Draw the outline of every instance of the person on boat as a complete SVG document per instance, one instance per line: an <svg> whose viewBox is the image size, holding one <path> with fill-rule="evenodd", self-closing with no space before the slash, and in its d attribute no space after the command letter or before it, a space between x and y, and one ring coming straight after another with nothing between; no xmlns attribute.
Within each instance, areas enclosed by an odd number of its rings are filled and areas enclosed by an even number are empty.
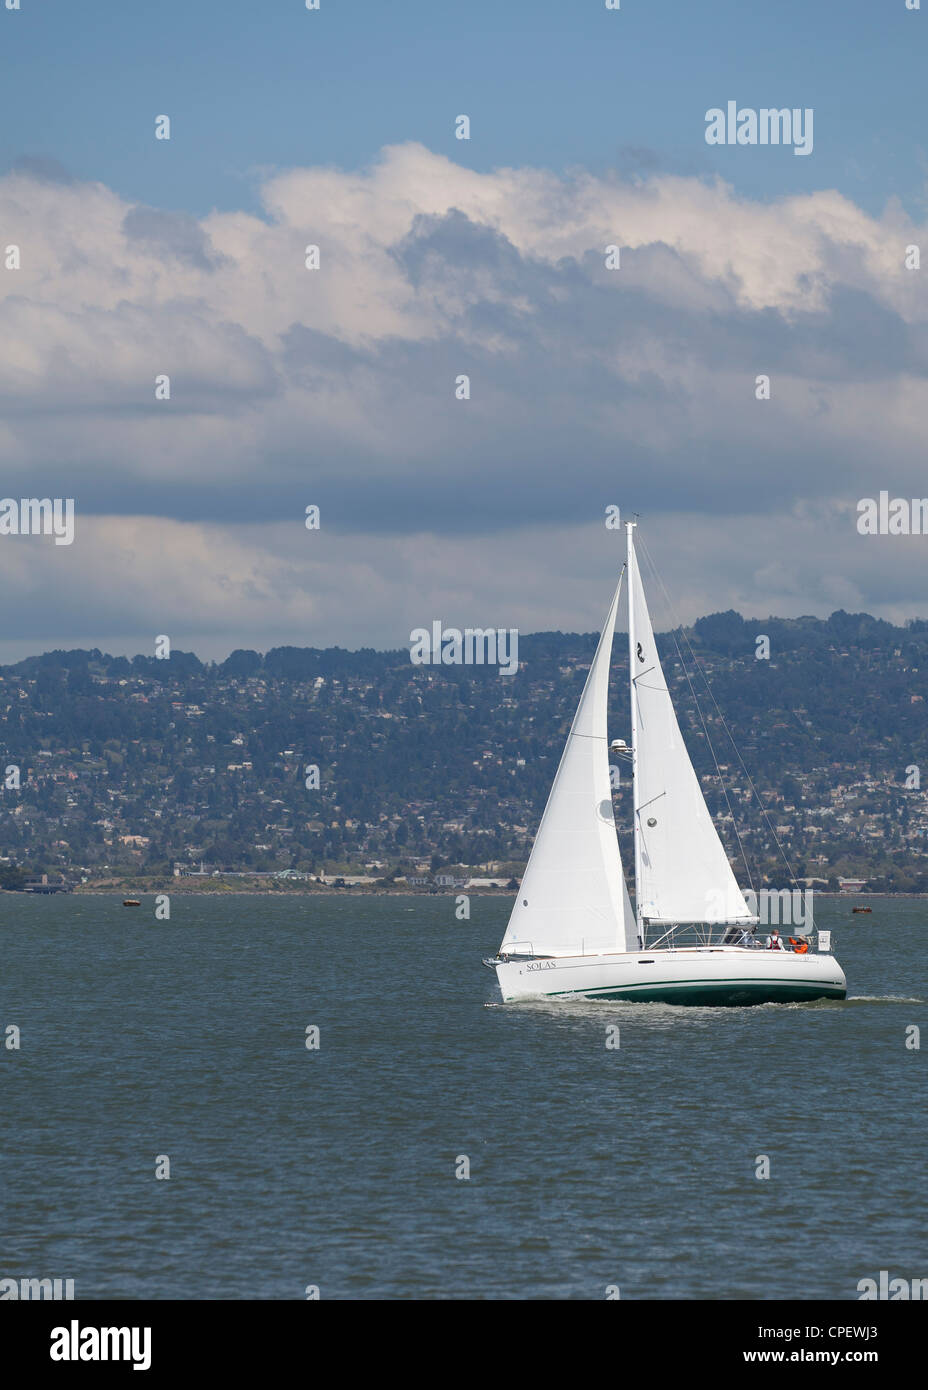
<svg viewBox="0 0 928 1390"><path fill-rule="evenodd" d="M753 929L752 930L746 928L742 930L740 941L738 942L738 946L751 948L755 945Z"/></svg>
<svg viewBox="0 0 928 1390"><path fill-rule="evenodd" d="M771 935L768 936L766 942L766 948L774 950L782 950L783 948L779 938L779 934L777 929L774 929Z"/></svg>

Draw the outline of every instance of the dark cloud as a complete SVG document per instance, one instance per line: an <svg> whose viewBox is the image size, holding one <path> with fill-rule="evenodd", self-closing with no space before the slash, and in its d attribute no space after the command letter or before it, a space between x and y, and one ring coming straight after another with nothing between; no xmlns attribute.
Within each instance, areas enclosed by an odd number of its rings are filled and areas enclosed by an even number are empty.
<svg viewBox="0 0 928 1390"><path fill-rule="evenodd" d="M283 362L295 378L299 378L311 386L313 377L318 381L321 372L329 375L347 372L356 367L373 365L377 360L377 352L370 350L362 350L345 343L334 336L317 331L303 324L294 324L283 336Z"/></svg>
<svg viewBox="0 0 928 1390"><path fill-rule="evenodd" d="M618 147L612 162L612 173L622 179L646 178L659 173L687 177L704 176L710 173L713 167L709 158L702 150L673 151L665 149L659 151L649 146L625 144Z"/></svg>
<svg viewBox="0 0 928 1390"><path fill-rule="evenodd" d="M221 262L207 235L196 219L188 215L139 205L129 210L125 216L122 226L125 237L157 256L167 255L194 268L206 271L214 271Z"/></svg>
<svg viewBox="0 0 928 1390"><path fill-rule="evenodd" d="M625 144L618 148L615 163L616 170L623 173L653 173L663 168L666 155L650 147Z"/></svg>
<svg viewBox="0 0 928 1390"><path fill-rule="evenodd" d="M478 270L490 272L501 278L502 286L520 274L523 262L519 253L508 239L490 227L476 223L459 210L453 208L443 215L417 215L413 220L410 231L391 251L413 288L418 288L439 276L446 281L450 273L457 277Z"/></svg>
<svg viewBox="0 0 928 1390"><path fill-rule="evenodd" d="M126 308L169 362L169 344L203 331L244 369L226 379L190 360L175 376L170 410L153 403L148 380L131 394L109 391L105 417L111 422L123 411L150 416L162 445L188 437L188 414L247 415L288 391L297 393L304 409L262 418L256 445L224 466L219 487L215 465L191 474L175 492L134 471L120 471L118 491L109 468L81 469L81 503L88 510L167 513L187 520L266 521L298 515L309 496L324 507L329 524L351 531L481 531L489 533L558 521L581 524L607 503L631 497L642 510L706 508L725 515L781 506L785 490L827 496L870 461L866 439L836 449L817 434L817 414L789 415L754 400L754 375L772 373L776 400L788 390L787 379L826 385L926 371L926 334L866 291L838 285L820 310L791 315L739 305L735 280L707 288L694 260L659 242L624 254L620 274L608 273L598 255L552 263L521 254L505 236L453 209L441 217L419 217L391 251L411 290L446 304L443 330L419 341L386 336L359 347L297 321L284 333L277 353L236 324L205 327L194 305L167 306L156 314ZM208 255L206 240L188 219L135 208L125 218L130 236L195 260ZM60 493L74 469L49 458L43 473L45 490ZM455 399L455 381L463 373L471 379L471 400ZM68 377L60 370L55 393L60 405ZM339 408L320 412L319 401L338 401Z"/></svg>
<svg viewBox="0 0 928 1390"><path fill-rule="evenodd" d="M40 182L63 185L73 185L78 182L65 165L55 158L38 155L23 155L13 160L10 165L10 172L24 175Z"/></svg>

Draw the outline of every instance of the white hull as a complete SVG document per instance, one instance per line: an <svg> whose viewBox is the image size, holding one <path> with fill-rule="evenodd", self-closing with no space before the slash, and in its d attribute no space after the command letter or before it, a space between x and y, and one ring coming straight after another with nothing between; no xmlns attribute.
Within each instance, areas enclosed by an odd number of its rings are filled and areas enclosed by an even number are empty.
<svg viewBox="0 0 928 1390"><path fill-rule="evenodd" d="M845 999L846 975L832 955L730 947L695 947L623 953L516 959L494 963L504 1001L529 998L632 1000L680 1004L740 1006L772 1002L797 1002L822 998Z"/></svg>

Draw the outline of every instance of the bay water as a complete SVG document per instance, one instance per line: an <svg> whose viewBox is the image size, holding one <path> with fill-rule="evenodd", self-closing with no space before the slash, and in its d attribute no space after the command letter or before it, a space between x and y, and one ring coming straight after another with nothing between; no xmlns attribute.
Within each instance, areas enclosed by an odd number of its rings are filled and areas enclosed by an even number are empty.
<svg viewBox="0 0 928 1390"><path fill-rule="evenodd" d="M925 1160L926 1048L912 1046L926 1021L928 902L872 898L873 914L854 917L846 900L818 899L816 924L829 928L849 985L848 1001L715 1010L629 1003L501 1003L494 975L480 961L497 950L511 904L505 896L472 897L470 920L457 920L453 896L172 896L170 920L157 921L152 896L133 909L105 896L34 897L0 896L0 1278L72 1278L77 1298L248 1299L365 1298L604 1299L777 1299L856 1298L863 1277L928 1278ZM18 1050L3 1045L10 1024L22 1032Z"/></svg>

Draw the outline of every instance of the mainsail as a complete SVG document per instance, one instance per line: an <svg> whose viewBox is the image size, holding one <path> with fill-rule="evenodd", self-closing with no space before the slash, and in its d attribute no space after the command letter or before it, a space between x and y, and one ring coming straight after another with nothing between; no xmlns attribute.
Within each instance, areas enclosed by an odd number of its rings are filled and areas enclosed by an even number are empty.
<svg viewBox="0 0 928 1390"><path fill-rule="evenodd" d="M658 656L629 525L629 632L636 778L635 815L638 920L659 924L753 920L707 807L681 734Z"/></svg>
<svg viewBox="0 0 928 1390"><path fill-rule="evenodd" d="M607 704L610 662L621 580L611 604L540 825L500 951L548 955L637 950L637 932L621 865L612 804L607 737Z"/></svg>

